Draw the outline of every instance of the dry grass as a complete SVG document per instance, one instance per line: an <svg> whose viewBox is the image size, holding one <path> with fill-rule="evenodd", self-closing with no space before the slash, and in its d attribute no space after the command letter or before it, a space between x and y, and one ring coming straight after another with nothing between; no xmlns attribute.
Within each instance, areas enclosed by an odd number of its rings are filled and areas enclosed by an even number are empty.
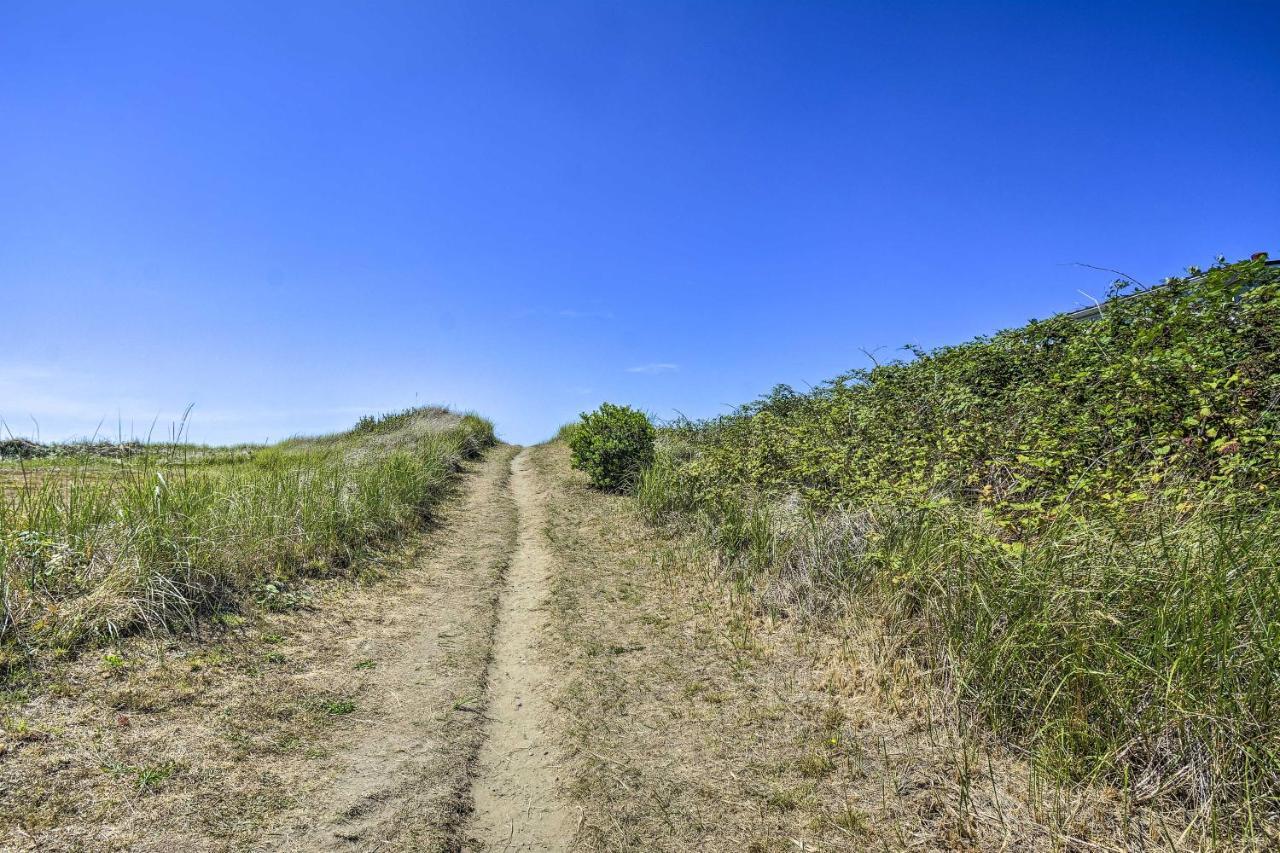
<svg viewBox="0 0 1280 853"><path fill-rule="evenodd" d="M307 674L336 665L343 626L332 610L352 602L353 589L332 580L309 586L307 612L267 614L244 624L214 628L198 638L137 637L75 661L48 665L38 672L39 690L26 695L12 690L3 708L6 732L0 741L0 845L8 849L81 850L234 849L270 830L277 815L297 805L306 788L308 766L327 757L334 728L348 719L341 710L361 707L362 680L354 670L350 678L317 684Z"/></svg>
<svg viewBox="0 0 1280 853"><path fill-rule="evenodd" d="M69 464L59 465L27 466L12 462L0 463L0 499L15 500L22 492L56 487L64 491L70 488L75 481L82 480L98 483L116 476L115 472L109 469L87 469L83 466Z"/></svg>
<svg viewBox="0 0 1280 853"><path fill-rule="evenodd" d="M962 727L945 693L910 655L876 630L876 621L847 614L842 618L798 623L725 580L714 557L692 539L665 538L641 521L630 499L591 492L581 476L569 474L565 448L557 443L537 450L535 459L550 488L550 536L563 568L553 596L560 646L570 669L564 699L570 722L573 791L584 807L580 846L603 850L958 850L1044 850L1209 849L1212 839L1179 837L1180 818L1138 807L1107 787L1063 787L1037 774L1027 762Z"/></svg>
<svg viewBox="0 0 1280 853"><path fill-rule="evenodd" d="M403 754L377 763L379 783L404 785L413 794L388 798L409 810L391 821L408 849L447 849L460 832L469 767L480 737L479 717L455 707L483 689L497 580L515 526L510 507L498 504L477 528L474 510L501 492L511 450L496 449L467 480L468 502L450 496L441 509L440 526L367 556L351 576L308 580L296 588L296 606L283 612L256 608L205 623L198 635L137 635L62 661L43 657L27 682L11 683L0 704L0 850L139 851L329 848L340 842L334 831L353 831L338 812L364 810L350 783L365 745L391 742L397 724L396 703L413 678L431 695L414 694L414 731L425 745L403 766Z"/></svg>

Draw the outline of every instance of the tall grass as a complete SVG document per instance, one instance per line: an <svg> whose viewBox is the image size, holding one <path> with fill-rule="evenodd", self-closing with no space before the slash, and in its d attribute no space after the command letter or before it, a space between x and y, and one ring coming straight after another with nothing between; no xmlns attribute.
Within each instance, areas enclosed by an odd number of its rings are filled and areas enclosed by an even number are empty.
<svg viewBox="0 0 1280 853"><path fill-rule="evenodd" d="M1044 770L1075 779L1106 779L1139 801L1162 797L1247 826L1280 822L1280 449L1280 269L1256 260L1219 266L1134 299L1112 299L1090 323L1061 316L840 378L805 395L783 388L727 417L664 429L657 458L639 483L636 498L656 522L689 526L715 548L731 581L754 591L763 603L808 615L849 612L878 621L891 647L925 659L965 708L1035 755Z"/></svg>
<svg viewBox="0 0 1280 853"><path fill-rule="evenodd" d="M300 578L342 571L373 547L423 524L446 494L461 464L495 442L491 424L475 416L447 416L438 409L397 414L395 421L375 430L364 428L318 440L293 440L210 466L202 453L189 464L170 449L160 455L140 454L109 469L72 468L59 477L27 478L0 498L0 656L10 663L39 648L65 648L144 629L176 629L192 626L200 615L288 584Z"/></svg>
<svg viewBox="0 0 1280 853"><path fill-rule="evenodd" d="M726 577L750 590L763 603L818 618L838 613L876 620L890 648L907 649L930 665L968 712L987 721L993 730L1029 749L1042 770L1063 779L1104 779L1126 790L1134 802L1166 797L1208 814L1252 824L1277 818L1280 800L1280 510L1205 509L1190 517L1153 506L1144 510L1145 533L1130 518L1122 531L1100 518L1065 517L1017 542L1006 541L1004 528L973 508L948 503L931 507L880 505L815 514L787 501L743 497L691 506L691 483L683 481L668 442L642 480L636 498L656 523L684 525L717 551Z"/></svg>

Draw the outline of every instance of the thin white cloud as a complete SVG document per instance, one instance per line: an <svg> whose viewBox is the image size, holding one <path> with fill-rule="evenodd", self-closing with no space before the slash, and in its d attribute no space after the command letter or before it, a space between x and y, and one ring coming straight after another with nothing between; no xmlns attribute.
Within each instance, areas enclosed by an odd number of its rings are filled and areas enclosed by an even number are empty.
<svg viewBox="0 0 1280 853"><path fill-rule="evenodd" d="M582 311L575 309L564 309L559 311L559 315L577 319L613 320L613 311Z"/></svg>
<svg viewBox="0 0 1280 853"><path fill-rule="evenodd" d="M583 318L603 320L613 320L613 311L596 311L590 310L586 311L579 309L561 309L556 313L562 316L568 316L568 318Z"/></svg>
<svg viewBox="0 0 1280 853"><path fill-rule="evenodd" d="M626 368L627 372L631 373L651 375L679 371L679 365L672 363L650 363Z"/></svg>

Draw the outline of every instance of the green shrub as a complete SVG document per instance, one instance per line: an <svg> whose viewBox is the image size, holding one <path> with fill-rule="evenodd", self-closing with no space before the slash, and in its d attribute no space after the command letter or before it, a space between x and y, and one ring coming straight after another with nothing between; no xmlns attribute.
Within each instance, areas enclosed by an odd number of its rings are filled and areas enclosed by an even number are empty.
<svg viewBox="0 0 1280 853"><path fill-rule="evenodd" d="M692 431L702 460L696 467L700 489L728 492L744 487L780 498L794 494L816 509L884 502L928 505L943 499L981 507L1012 529L1024 529L1066 515L1129 516L1150 501L1189 509L1209 498L1237 503L1266 500L1280 481L1280 269L1255 261L1228 264L1129 298L1114 298L1103 305L1100 318L1083 321L1066 314L956 346L916 352L913 359L850 372L804 395L781 385L765 398Z"/></svg>
<svg viewBox="0 0 1280 853"><path fill-rule="evenodd" d="M572 453L572 463L574 467L587 473L594 486L611 491L628 491L634 487L642 471L653 461L655 431L646 414L628 407L605 403L595 412L583 414L581 423L570 434L568 440Z"/></svg>

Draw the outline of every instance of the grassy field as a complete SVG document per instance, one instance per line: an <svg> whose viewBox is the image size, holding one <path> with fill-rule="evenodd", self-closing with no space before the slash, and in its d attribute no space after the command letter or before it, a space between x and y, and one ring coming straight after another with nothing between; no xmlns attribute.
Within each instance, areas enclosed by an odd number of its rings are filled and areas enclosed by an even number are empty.
<svg viewBox="0 0 1280 853"><path fill-rule="evenodd" d="M39 458L0 462L0 671L17 669L36 652L60 652L146 629L182 630L204 617L225 614L250 601L267 608L289 607L299 578L341 572L356 564L362 552L427 522L461 464L495 442L491 424L475 416L427 408L362 421L349 432L315 438L297 438L267 447L209 448L178 444L127 447L123 452L105 453L91 445L67 446Z"/></svg>
<svg viewBox="0 0 1280 853"><path fill-rule="evenodd" d="M1039 771L1058 779L1106 783L1135 805L1157 800L1178 805L1206 836L1261 835L1280 815L1280 510L1272 497L1280 479L1280 301L1276 270L1255 262L1220 266L1134 299L1113 299L1092 322L1062 317L845 376L804 395L784 388L726 418L668 427L636 494L653 520L695 532L718 553L723 577L768 612L812 619L852 616L877 623L884 636L884 656L920 659L966 719L981 720L1010 745L1028 751Z"/></svg>

